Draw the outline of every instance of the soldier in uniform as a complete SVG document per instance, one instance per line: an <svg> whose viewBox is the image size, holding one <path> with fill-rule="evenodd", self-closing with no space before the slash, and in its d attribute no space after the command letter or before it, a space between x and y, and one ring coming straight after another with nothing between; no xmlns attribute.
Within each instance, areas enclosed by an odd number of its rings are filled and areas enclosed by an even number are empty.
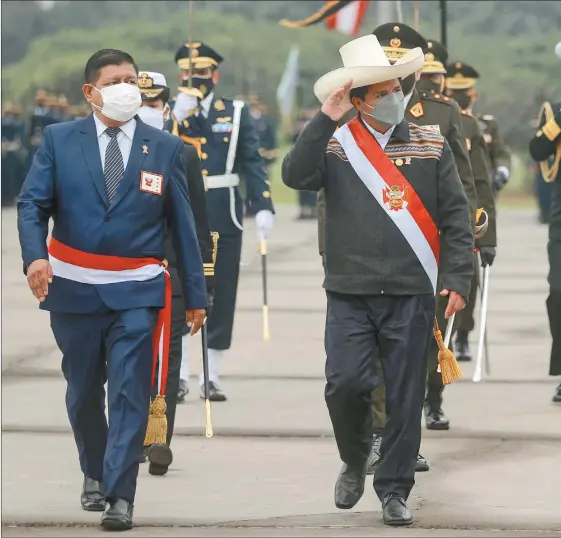
<svg viewBox="0 0 561 538"><path fill-rule="evenodd" d="M243 202L239 192L240 173L244 178L251 209L254 213L260 238L266 239L273 226L273 207L266 169L259 151L259 138L249 111L244 102L218 97L215 92L215 86L219 79L218 67L224 60L215 50L201 42L191 42L181 46L176 53L175 59L180 71L181 87L173 108L170 129L172 133L197 149L202 162L202 171L207 191L207 210L211 231L219 233L218 250L215 267L215 288L213 308L208 323L210 397L211 401L225 401L226 397L219 384L219 369L221 361L231 344L240 263L242 239ZM199 381L201 398L203 397L202 376ZM183 356L184 365L188 359Z"/></svg>
<svg viewBox="0 0 561 538"><path fill-rule="evenodd" d="M491 168L491 161L482 125L472 114L473 98L472 90L475 79L472 75L477 72L472 67L464 63L450 63L447 67L448 74L446 80L447 92L459 105L462 109L462 120L467 139L475 181L478 198L478 207L483 208L488 216L488 228L484 235L476 241L476 246L479 251L482 266L492 265L496 254L496 217L494 197L498 183L493 183ZM479 270L475 270L467 308L457 316L457 329L455 341L456 358L460 361L470 361L472 357L468 342L469 334L475 327L474 310L477 299L478 279ZM460 90L457 86L464 86Z"/></svg>
<svg viewBox="0 0 561 538"><path fill-rule="evenodd" d="M23 159L24 143L24 133L25 129L22 117L23 110L21 106L11 103L5 103L2 113L2 160L1 165L2 177L1 194L3 206L11 206L19 192L24 179Z"/></svg>
<svg viewBox="0 0 561 538"><path fill-rule="evenodd" d="M260 142L259 152L264 161L269 178L271 177L272 167L277 158L278 148L275 123L271 117L267 115L267 107L257 94L251 94L248 98L248 103L251 117L253 118ZM249 207L249 201L246 197L246 216L254 216L253 210Z"/></svg>
<svg viewBox="0 0 561 538"><path fill-rule="evenodd" d="M425 52L425 63L421 72L415 73L401 80L405 101L405 119L421 126L431 128L445 137L452 151L458 172L468 200L472 222L474 224L477 207L477 195L459 106L451 99L442 94L445 69L442 61L436 60L427 41L412 28L401 23L387 23L376 28L373 33L378 39L390 61L395 61L400 58L408 51L416 47L421 47ZM438 361L438 349L435 342L431 342L428 359L428 370L425 409L426 425L428 429L441 430L449 430L449 421L442 409L442 396L444 388L441 376L437 371ZM372 397L372 408L374 432L371 456L369 462L369 473L373 474L380 457L380 448L386 421L385 406L386 397L383 379L380 384L374 389ZM323 254L325 207L322 191L318 197L318 221L320 254ZM441 330L445 332L447 321L443 318L447 300L437 296L437 317ZM429 471L429 465L425 458L419 453L416 471ZM430 91L433 87L428 82L438 84L438 93ZM417 91L416 84L424 84L425 90ZM353 116L347 114L340 123L345 122Z"/></svg>
<svg viewBox="0 0 561 538"><path fill-rule="evenodd" d="M510 153L501 134L497 120L492 115L476 113L475 116L480 122L490 155L493 181L493 188L495 197L510 179L511 157ZM456 62L447 67L448 73L446 84L448 93L457 90L464 90L462 106L466 105L471 113L478 97L478 93L475 87L479 74L474 68L460 62Z"/></svg>
<svg viewBox="0 0 561 538"><path fill-rule="evenodd" d="M173 458L170 446L173 434L176 410L178 400L182 354L182 335L188 331L185 320L185 309L180 280L177 269L177 257L173 246L171 234L167 232L165 247L172 287L172 309L170 347L166 393L167 438L165 446L146 447L145 454L150 462L149 473L153 475L165 475ZM184 144L183 157L187 172L187 183L190 203L194 217L196 230L204 268L205 281L207 286L207 295L211 305L214 283L214 269L213 258L214 244L210 233L206 211L205 188L201 170L201 166L196 149L188 144ZM162 130L170 115L169 97L171 93L163 74L139 70L138 85L142 99L142 106L137 114L143 122L155 128ZM153 399L157 394L155 387L152 395Z"/></svg>
<svg viewBox="0 0 561 538"><path fill-rule="evenodd" d="M40 146L42 139L42 134L43 130L50 122L50 115L51 111L47 104L49 96L45 90L39 88L35 95L35 105L30 119L29 126L28 140L27 169L29 169L34 155Z"/></svg>
<svg viewBox="0 0 561 538"><path fill-rule="evenodd" d="M316 205L318 196L316 193L308 191L298 191L298 202L300 210L298 217L299 220L304 220L317 218L317 207ZM295 143L300 133L319 111L318 107L307 107L301 109L298 114L295 127L293 133L293 143Z"/></svg>
<svg viewBox="0 0 561 538"><path fill-rule="evenodd" d="M548 252L550 268L549 273L550 292L547 301L547 307L551 332L553 341L551 353L549 374L553 376L561 376L561 172L560 168L561 158L561 101L552 106L548 103L544 103L539 129L534 137L530 142L529 150L533 159L539 162L542 173L545 180L553 183L552 201L549 225L549 233ZM561 403L561 384L556 388L553 398L554 402Z"/></svg>

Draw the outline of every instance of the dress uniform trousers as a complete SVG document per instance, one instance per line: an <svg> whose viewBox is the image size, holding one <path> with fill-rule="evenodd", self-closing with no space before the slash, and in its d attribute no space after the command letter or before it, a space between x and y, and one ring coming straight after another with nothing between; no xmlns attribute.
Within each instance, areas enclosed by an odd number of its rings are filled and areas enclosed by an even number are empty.
<svg viewBox="0 0 561 538"><path fill-rule="evenodd" d="M168 374L165 397L166 399L166 414L168 426L166 442L168 446L170 446L173 434L180 377L180 373L182 358L182 338L186 321L185 308L180 286L179 281L179 277L176 268L168 268L172 282L172 305L171 328L168 369ZM154 398L157 394L157 384L152 389L151 397Z"/></svg>
<svg viewBox="0 0 561 538"><path fill-rule="evenodd" d="M299 207L309 207L313 208L316 207L317 199L317 193L308 191L298 191Z"/></svg>
<svg viewBox="0 0 561 538"><path fill-rule="evenodd" d="M427 354L434 318L434 297L430 295L396 296L386 295L347 295L327 291L327 312L325 342L327 358L325 396L341 460L350 465L364 465L370 453L372 436L371 396L373 388L378 384L377 365L379 360L386 383L386 400L387 418L384 438L381 447L381 458L374 480L374 487L380 500L392 492L407 498L414 484L415 465L421 438L421 417L423 404Z"/></svg>
<svg viewBox="0 0 561 538"><path fill-rule="evenodd" d="M66 403L69 418L77 445L82 472L90 478L103 482L106 498L122 498L133 504L136 490L137 478L147 424L150 398L153 354L152 338L158 314L159 308L137 308L120 311L112 311L108 309L98 313L85 315L51 312L51 326L58 345L63 355L62 370L67 382ZM104 385L108 378L109 428L105 413L105 392Z"/></svg>
<svg viewBox="0 0 561 538"><path fill-rule="evenodd" d="M561 228L556 235L550 232L550 239L548 245L548 252L550 268L549 275L550 291L547 300L547 307L551 333L553 342L552 345L549 374L554 376L561 375ZM554 185L559 191L559 208L557 211L561 212L561 184ZM557 221L561 226L561 219ZM560 182L561 178L555 181Z"/></svg>
<svg viewBox="0 0 561 538"><path fill-rule="evenodd" d="M215 277L214 298L212 311L208 321L208 345L209 349L224 350L229 349L231 344L238 284L240 267L242 240L242 231L223 234L218 230L220 235L215 266Z"/></svg>
<svg viewBox="0 0 561 538"><path fill-rule="evenodd" d="M456 315L455 330L461 330L469 333L474 330L475 325L474 312L478 294L479 284L479 263L477 254L474 255L474 272L471 283L470 292L465 310L459 311Z"/></svg>

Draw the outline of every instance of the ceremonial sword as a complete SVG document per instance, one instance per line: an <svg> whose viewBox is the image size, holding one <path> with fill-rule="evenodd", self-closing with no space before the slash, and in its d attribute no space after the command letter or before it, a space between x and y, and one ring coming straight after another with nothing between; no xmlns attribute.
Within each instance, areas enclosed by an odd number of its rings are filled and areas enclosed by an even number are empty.
<svg viewBox="0 0 561 538"><path fill-rule="evenodd" d="M488 264L483 270L484 277L483 278L482 301L481 310L480 333L478 347L478 351L474 375L473 376L473 381L478 382L481 380L483 355L487 320L488 298L488 294L489 290L488 286L489 280L490 267Z"/></svg>

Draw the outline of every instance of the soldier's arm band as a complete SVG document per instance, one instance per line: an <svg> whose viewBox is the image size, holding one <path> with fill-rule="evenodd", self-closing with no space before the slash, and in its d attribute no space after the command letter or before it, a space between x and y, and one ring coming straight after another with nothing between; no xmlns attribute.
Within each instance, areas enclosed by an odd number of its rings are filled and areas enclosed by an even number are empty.
<svg viewBox="0 0 561 538"><path fill-rule="evenodd" d="M543 133L547 139L553 142L561 133L561 128L557 122L555 116L545 123L545 124L542 128Z"/></svg>

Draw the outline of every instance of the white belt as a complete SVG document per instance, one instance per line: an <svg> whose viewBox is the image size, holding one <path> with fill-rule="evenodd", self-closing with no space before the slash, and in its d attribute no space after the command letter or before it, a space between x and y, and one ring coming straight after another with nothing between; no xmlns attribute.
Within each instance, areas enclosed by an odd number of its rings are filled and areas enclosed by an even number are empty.
<svg viewBox="0 0 561 538"><path fill-rule="evenodd" d="M221 188L235 187L239 185L240 179L238 174L225 174L221 175L206 176L204 179L206 190Z"/></svg>

